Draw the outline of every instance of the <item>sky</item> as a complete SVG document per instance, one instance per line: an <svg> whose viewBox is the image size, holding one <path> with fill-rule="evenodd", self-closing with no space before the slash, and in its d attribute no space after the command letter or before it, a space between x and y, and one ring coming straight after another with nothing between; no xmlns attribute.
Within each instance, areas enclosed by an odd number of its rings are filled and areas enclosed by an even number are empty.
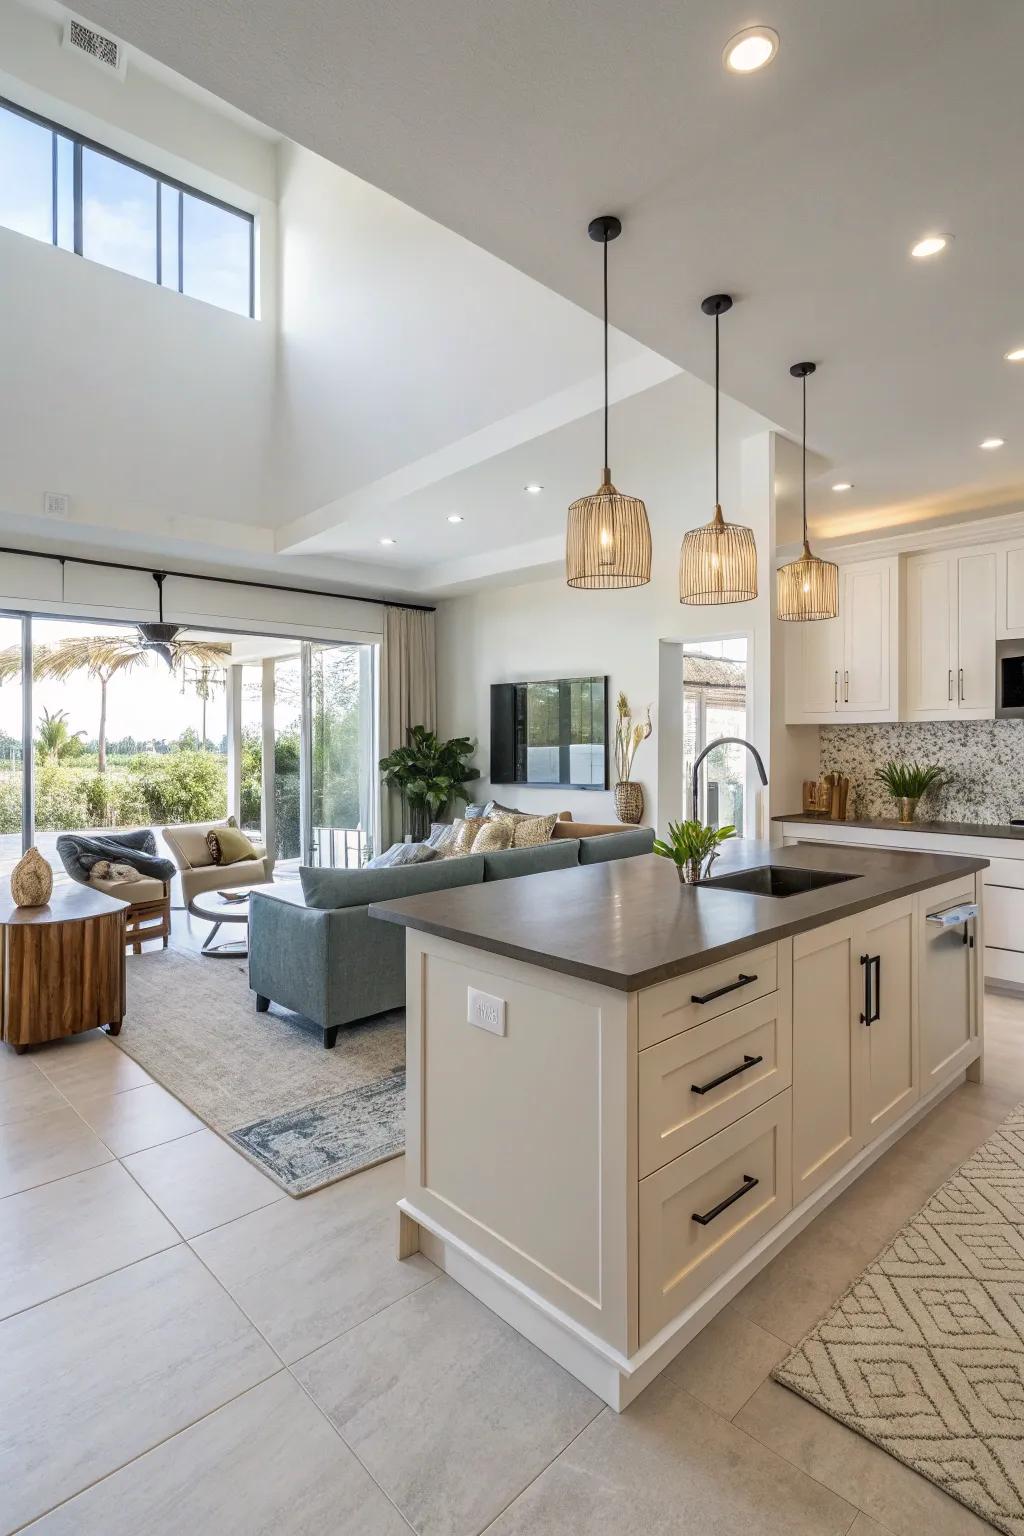
<svg viewBox="0 0 1024 1536"><path fill-rule="evenodd" d="M152 282L156 281L158 184L153 178L110 157L85 148L82 168L83 256ZM183 240L183 290L186 295L247 315L249 311L249 255L250 227L248 221L186 193L180 198ZM51 130L0 107L0 225L52 244L53 136ZM57 242L63 249L73 250L73 158L71 141L57 136ZM159 188L161 215L162 285L177 288L178 191L164 185Z"/></svg>

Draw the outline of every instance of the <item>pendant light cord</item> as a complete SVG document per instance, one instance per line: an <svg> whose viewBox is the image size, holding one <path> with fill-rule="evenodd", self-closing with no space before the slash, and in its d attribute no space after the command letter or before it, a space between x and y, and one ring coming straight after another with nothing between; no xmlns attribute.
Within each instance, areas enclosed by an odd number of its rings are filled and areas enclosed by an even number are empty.
<svg viewBox="0 0 1024 1536"><path fill-rule="evenodd" d="M715 313L715 502L716 506L720 504L719 483L719 408L720 374L719 313Z"/></svg>
<svg viewBox="0 0 1024 1536"><path fill-rule="evenodd" d="M803 541L805 548L807 545L807 511L806 488L807 444L807 375L804 374L802 381L802 498Z"/></svg>
<svg viewBox="0 0 1024 1536"><path fill-rule="evenodd" d="M609 352L608 329L608 239L606 234L603 244L603 302L604 324L604 467L607 473L609 465Z"/></svg>

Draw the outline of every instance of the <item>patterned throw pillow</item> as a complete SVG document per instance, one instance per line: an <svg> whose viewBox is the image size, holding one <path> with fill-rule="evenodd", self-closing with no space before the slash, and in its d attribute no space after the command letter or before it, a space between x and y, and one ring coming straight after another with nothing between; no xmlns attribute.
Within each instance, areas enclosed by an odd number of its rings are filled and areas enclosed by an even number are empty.
<svg viewBox="0 0 1024 1536"><path fill-rule="evenodd" d="M513 822L508 818L493 818L484 822L473 844L473 852L478 853L501 851L511 847L514 828Z"/></svg>
<svg viewBox="0 0 1024 1536"><path fill-rule="evenodd" d="M532 817L519 815L512 817L502 815L499 819L504 819L512 825L513 835L511 846L515 848L536 846L546 843L551 839L554 826L558 819L557 812L546 816Z"/></svg>
<svg viewBox="0 0 1024 1536"><path fill-rule="evenodd" d="M475 840L484 825L481 819L457 819L453 824L453 837L443 844L440 856L446 859L466 856L472 851Z"/></svg>
<svg viewBox="0 0 1024 1536"><path fill-rule="evenodd" d="M424 842L416 843L402 843L394 844L383 853L368 861L366 868L381 868L398 867L422 863L438 857L437 850Z"/></svg>
<svg viewBox="0 0 1024 1536"><path fill-rule="evenodd" d="M250 839L229 821L228 825L209 830L206 835L206 841L214 864L219 865L254 859L258 856Z"/></svg>
<svg viewBox="0 0 1024 1536"><path fill-rule="evenodd" d="M454 826L449 823L432 823L429 834L426 840L426 844L434 849L442 856L447 846L454 836Z"/></svg>
<svg viewBox="0 0 1024 1536"><path fill-rule="evenodd" d="M463 819L470 820L483 819L488 815L487 805L467 804L464 808L463 815Z"/></svg>

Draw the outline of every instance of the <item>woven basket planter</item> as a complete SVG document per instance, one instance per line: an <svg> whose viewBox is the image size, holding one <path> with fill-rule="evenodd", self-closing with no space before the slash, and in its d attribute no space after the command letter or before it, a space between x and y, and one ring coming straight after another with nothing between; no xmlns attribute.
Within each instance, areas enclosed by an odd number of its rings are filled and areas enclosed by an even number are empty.
<svg viewBox="0 0 1024 1536"><path fill-rule="evenodd" d="M644 798L642 786L634 781L618 782L614 789L614 795L616 814L621 822L632 825L640 824L644 811Z"/></svg>

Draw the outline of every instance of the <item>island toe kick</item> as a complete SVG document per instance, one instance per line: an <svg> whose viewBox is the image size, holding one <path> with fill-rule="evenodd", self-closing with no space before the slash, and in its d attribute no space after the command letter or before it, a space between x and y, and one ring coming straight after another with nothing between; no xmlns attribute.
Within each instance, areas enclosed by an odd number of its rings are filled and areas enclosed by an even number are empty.
<svg viewBox="0 0 1024 1536"><path fill-rule="evenodd" d="M406 1191L399 1205L399 1254L423 1253L617 1410L626 1406L769 1259L967 1074L980 1079L983 1042L980 1005L981 877L973 873L787 937L630 993L408 928L407 934L408 1080ZM979 911L959 924L935 919L969 903Z"/></svg>

